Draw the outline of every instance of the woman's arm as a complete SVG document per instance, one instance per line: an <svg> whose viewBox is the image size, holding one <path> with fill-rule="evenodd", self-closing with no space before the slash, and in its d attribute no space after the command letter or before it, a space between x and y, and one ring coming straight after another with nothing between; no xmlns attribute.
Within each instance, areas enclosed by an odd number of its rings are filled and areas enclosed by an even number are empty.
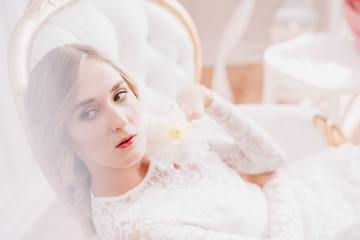
<svg viewBox="0 0 360 240"><path fill-rule="evenodd" d="M239 172L249 174L255 174L270 173L275 171L281 163L285 161L286 155L280 146L260 127L252 120L242 113L232 104L226 101L212 91L202 86L194 85L181 93L177 99L180 108L184 110L187 115L189 120L196 118L200 118L205 112L225 128L229 135L232 136L234 141L231 142L217 141L217 135L209 143L225 162Z"/></svg>

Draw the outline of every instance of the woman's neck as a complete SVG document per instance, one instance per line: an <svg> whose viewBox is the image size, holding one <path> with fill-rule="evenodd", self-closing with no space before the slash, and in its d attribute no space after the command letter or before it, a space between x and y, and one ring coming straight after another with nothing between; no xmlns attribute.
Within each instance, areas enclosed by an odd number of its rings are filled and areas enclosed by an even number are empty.
<svg viewBox="0 0 360 240"><path fill-rule="evenodd" d="M97 166L96 170L89 168L92 183L91 185L93 193L97 196L118 196L132 189L138 185L144 178L148 170L150 162L145 156L141 161L130 167L126 168L105 168L99 169Z"/></svg>

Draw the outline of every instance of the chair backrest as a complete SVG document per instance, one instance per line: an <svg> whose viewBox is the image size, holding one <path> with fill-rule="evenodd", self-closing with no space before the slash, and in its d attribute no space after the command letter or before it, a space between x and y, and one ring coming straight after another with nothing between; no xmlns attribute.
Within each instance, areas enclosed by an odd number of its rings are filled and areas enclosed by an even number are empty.
<svg viewBox="0 0 360 240"><path fill-rule="evenodd" d="M32 0L29 5L24 15L15 28L9 47L9 73L13 91L20 116L26 132L28 132L24 109L23 97L27 86L29 72L48 51L58 46L71 43L82 43L96 47L124 67L139 87L141 97L154 111L158 111L155 106L164 106L163 101L170 103L180 90L187 86L200 81L201 67L201 59L199 41L195 27L190 17L182 6L175 0L59 0L55 1L45 0ZM50 183L55 190L66 203L66 191L61 185L60 176L47 176ZM57 172L51 170L52 166L45 162L41 167L52 173Z"/></svg>

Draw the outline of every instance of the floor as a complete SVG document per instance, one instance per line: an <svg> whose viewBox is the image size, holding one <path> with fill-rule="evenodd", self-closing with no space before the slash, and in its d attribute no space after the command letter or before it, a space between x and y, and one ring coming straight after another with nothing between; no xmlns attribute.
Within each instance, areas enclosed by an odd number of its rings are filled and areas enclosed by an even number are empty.
<svg viewBox="0 0 360 240"><path fill-rule="evenodd" d="M247 65L230 66L227 68L230 84L234 97L234 103L238 104L243 103L261 103L262 99L263 69L262 64L251 64ZM211 88L211 79L213 71L212 67L204 67L203 70L201 83L210 88Z"/></svg>

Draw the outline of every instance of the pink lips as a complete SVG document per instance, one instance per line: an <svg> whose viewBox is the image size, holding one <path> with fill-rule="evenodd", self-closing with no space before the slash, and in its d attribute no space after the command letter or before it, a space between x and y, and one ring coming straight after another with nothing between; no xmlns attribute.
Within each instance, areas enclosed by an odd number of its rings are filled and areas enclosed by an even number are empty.
<svg viewBox="0 0 360 240"><path fill-rule="evenodd" d="M121 142L115 147L118 148L126 148L130 146L134 143L136 135L129 135L129 136L121 140Z"/></svg>

